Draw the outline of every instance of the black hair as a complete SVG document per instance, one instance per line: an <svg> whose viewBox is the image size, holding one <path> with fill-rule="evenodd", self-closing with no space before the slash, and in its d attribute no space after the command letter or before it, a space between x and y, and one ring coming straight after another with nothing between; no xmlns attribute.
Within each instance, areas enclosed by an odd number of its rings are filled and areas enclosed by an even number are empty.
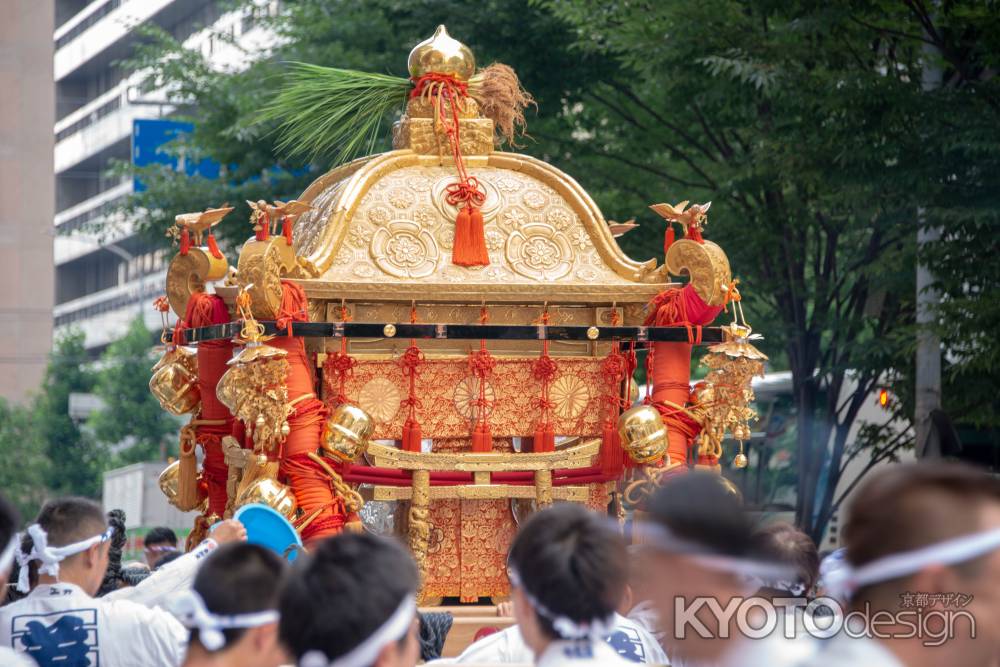
<svg viewBox="0 0 1000 667"><path fill-rule="evenodd" d="M718 474L698 470L672 477L663 485L650 502L649 510L651 519L667 528L674 535L703 547L716 554L740 557L753 556L753 523L746 514L739 499Z"/></svg>
<svg viewBox="0 0 1000 667"><path fill-rule="evenodd" d="M167 527L153 527L146 535L143 542L145 546L165 544L171 546L176 547L178 543L178 537L173 530Z"/></svg>
<svg viewBox="0 0 1000 667"><path fill-rule="evenodd" d="M16 509L0 494L0 551L3 551L14 537L17 530L20 524L20 516ZM17 570L15 561L15 566L12 566L9 575L8 584L4 588L4 593L0 598L0 606L12 600L7 599L14 592L15 586L11 584L16 581L15 574Z"/></svg>
<svg viewBox="0 0 1000 667"><path fill-rule="evenodd" d="M320 651L332 660L349 652L374 633L395 611L406 596L415 593L419 582L416 566L407 551L396 541L364 533L345 533L320 542L311 553L298 556L281 597L280 637L283 643L299 660L309 651Z"/></svg>
<svg viewBox="0 0 1000 667"><path fill-rule="evenodd" d="M0 553L7 547L17 531L20 521L20 517L18 511L8 502L4 496L0 495Z"/></svg>
<svg viewBox="0 0 1000 667"><path fill-rule="evenodd" d="M107 522L100 506L94 501L79 497L64 497L47 502L43 506L35 520L47 534L47 541L50 546L65 546L94 536L107 528ZM34 546L32 538L26 532L22 537L20 546L22 553L29 554ZM29 583L33 588L37 582L38 561L32 561L29 565ZM14 572L10 580L14 580Z"/></svg>
<svg viewBox="0 0 1000 667"><path fill-rule="evenodd" d="M581 506L573 503L561 503L533 515L522 527L515 538L510 551L509 564L517 573L525 590L552 614L565 617L577 623L585 623L611 616L620 603L627 581L627 560L625 546L620 536L605 519ZM546 616L538 612L538 619L543 630L554 639L559 636Z"/></svg>
<svg viewBox="0 0 1000 667"><path fill-rule="evenodd" d="M177 550L175 551L167 552L158 557L152 564L152 569L157 570L183 556L183 552Z"/></svg>
<svg viewBox="0 0 1000 667"><path fill-rule="evenodd" d="M244 614L276 609L286 570L286 562L273 552L261 546L243 542L225 544L214 551L200 567L193 583L193 588L202 598L208 611L222 615ZM247 628L233 628L222 631L226 641L222 651L243 636ZM199 630L191 628L190 641L199 643Z"/></svg>

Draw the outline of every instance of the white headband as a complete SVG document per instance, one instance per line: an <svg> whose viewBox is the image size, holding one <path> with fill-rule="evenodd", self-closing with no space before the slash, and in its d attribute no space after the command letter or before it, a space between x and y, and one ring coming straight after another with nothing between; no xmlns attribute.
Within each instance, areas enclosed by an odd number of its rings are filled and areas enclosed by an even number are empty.
<svg viewBox="0 0 1000 667"><path fill-rule="evenodd" d="M969 534L905 552L888 555L856 568L845 562L843 567L828 574L827 585L833 597L845 600L849 599L859 588L872 584L887 581L915 573L931 565L953 565L967 561L986 554L1000 547L1000 528L987 531Z"/></svg>
<svg viewBox="0 0 1000 667"><path fill-rule="evenodd" d="M252 628L279 621L279 613L275 610L264 610L250 613L230 615L216 614L208 610L202 597L194 590L188 589L172 597L168 603L168 608L186 628L199 630L198 641L209 651L216 651L224 647L226 642L223 630Z"/></svg>
<svg viewBox="0 0 1000 667"><path fill-rule="evenodd" d="M380 652L385 646L404 637L411 626L417 608L415 596L411 593L403 599L390 617L367 638L347 653L331 661L323 652L316 650L305 653L299 661L299 667L367 667L374 663Z"/></svg>
<svg viewBox="0 0 1000 667"><path fill-rule="evenodd" d="M145 546L144 549L148 550L155 553L171 553L179 551L178 547L174 546L166 545L155 545L151 546Z"/></svg>
<svg viewBox="0 0 1000 667"><path fill-rule="evenodd" d="M763 581L783 581L795 578L795 570L791 567L745 558L716 553L708 548L691 540L678 536L666 527L658 523L644 522L642 528L643 546L691 558L700 565L709 569L729 573L748 579Z"/></svg>
<svg viewBox="0 0 1000 667"><path fill-rule="evenodd" d="M17 558L20 568L17 590L22 593L30 592L29 563L36 560L41 563L38 570L39 574L47 574L58 578L59 572L59 563L66 558L84 551L92 546L109 540L113 534L114 530L111 526L103 533L81 541L60 547L49 547L47 532L37 523L29 526L26 531L32 539L33 544L30 553L17 552Z"/></svg>
<svg viewBox="0 0 1000 667"><path fill-rule="evenodd" d="M0 554L0 573L7 571L10 567L14 559L15 551L19 538L19 534L14 534L4 550Z"/></svg>
<svg viewBox="0 0 1000 667"><path fill-rule="evenodd" d="M605 618L598 618L587 621L579 622L551 611L532 595L524 586L519 574L513 567L508 566L508 576L512 585L521 590L536 613L548 620L558 635L565 639L600 639L610 634L614 629L614 613Z"/></svg>

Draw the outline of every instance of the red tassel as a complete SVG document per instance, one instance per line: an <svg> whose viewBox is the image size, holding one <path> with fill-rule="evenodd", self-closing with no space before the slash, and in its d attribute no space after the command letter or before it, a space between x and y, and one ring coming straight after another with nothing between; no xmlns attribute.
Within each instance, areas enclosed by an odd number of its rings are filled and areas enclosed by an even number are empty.
<svg viewBox="0 0 1000 667"><path fill-rule="evenodd" d="M533 451L536 452L541 452L545 451L545 428L542 423L538 423L534 432L533 439L534 446Z"/></svg>
<svg viewBox="0 0 1000 667"><path fill-rule="evenodd" d="M410 451L411 435L412 428L411 427L411 420L405 420L402 430L401 444L403 451Z"/></svg>
<svg viewBox="0 0 1000 667"><path fill-rule="evenodd" d="M459 211L456 221L455 236L453 248L453 263L462 266L484 266L489 265L489 259L485 241L483 216L477 207L465 206Z"/></svg>
<svg viewBox="0 0 1000 667"><path fill-rule="evenodd" d="M285 216L283 219L282 233L285 238L287 245L291 246L293 242L292 223L290 216Z"/></svg>
<svg viewBox="0 0 1000 667"><path fill-rule="evenodd" d="M180 247L179 251L181 255L187 255L189 251L191 246L191 242L189 230L185 227L181 232L180 243Z"/></svg>
<svg viewBox="0 0 1000 667"><path fill-rule="evenodd" d="M544 435L546 451L551 452L555 452L555 442L554 429L552 423L546 424Z"/></svg>
<svg viewBox="0 0 1000 667"><path fill-rule="evenodd" d="M472 436L472 452L488 452L492 451L492 437L489 425L484 422L478 422L475 427Z"/></svg>
<svg viewBox="0 0 1000 667"><path fill-rule="evenodd" d="M405 423L403 429L403 440L402 445L404 451L418 452L421 451L422 430L420 424L415 420L408 419Z"/></svg>
<svg viewBox="0 0 1000 667"><path fill-rule="evenodd" d="M673 224L668 222L667 229L665 233L664 242L664 255L665 257L675 239L675 231L673 227Z"/></svg>
<svg viewBox="0 0 1000 667"><path fill-rule="evenodd" d="M212 255L217 259L222 259L223 255L218 247L214 234L209 233L207 240L207 245Z"/></svg>
<svg viewBox="0 0 1000 667"><path fill-rule="evenodd" d="M603 430L603 435L601 449L601 465L602 475L609 477L616 477L621 474L624 468L624 454L620 442L620 438L617 432L615 425L606 423Z"/></svg>
<svg viewBox="0 0 1000 667"><path fill-rule="evenodd" d="M458 213L456 220L453 248L453 264L465 266L471 266L474 262L471 245L471 231L470 227L471 223L470 213L468 207L463 207Z"/></svg>

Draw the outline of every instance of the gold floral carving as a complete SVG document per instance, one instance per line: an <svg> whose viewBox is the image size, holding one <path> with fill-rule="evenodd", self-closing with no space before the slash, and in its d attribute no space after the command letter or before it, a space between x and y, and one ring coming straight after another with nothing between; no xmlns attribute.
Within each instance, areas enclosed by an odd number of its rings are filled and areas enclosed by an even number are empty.
<svg viewBox="0 0 1000 667"><path fill-rule="evenodd" d="M495 190L502 203L493 218L504 233L531 224L539 224L565 233L568 245L580 257L568 256L570 262L591 264L600 274L588 287L604 287L637 291L632 298L646 300L667 282L666 272L656 267L656 261L634 262L622 253L594 202L574 180L552 166L528 156L493 151L487 156L471 155L467 161L468 172L485 184L488 193ZM451 182L455 179L452 166L438 159L437 154L421 156L409 150L395 150L329 173L317 180L300 198L313 204L314 208L301 216L296 228L301 250L318 270L327 273L322 278L305 284L307 293L336 281L342 271L329 272L333 261L347 241L350 230L357 224L380 226L391 221L387 182L391 179L393 188L402 185L418 195L413 205L405 210L407 218L422 226L433 226L455 220L440 209L434 217L426 216L440 206L441 197L411 186L410 179ZM520 279L552 281L533 271L530 277L514 271ZM425 279L440 277L435 283L443 286L448 282L441 269ZM572 265L558 281L569 282L574 274ZM509 291L525 293L525 286L508 285ZM636 290L640 285L648 285L651 291ZM595 292L592 298L602 298Z"/></svg>
<svg viewBox="0 0 1000 667"><path fill-rule="evenodd" d="M456 176L449 172L436 179L431 188L431 200L434 206L443 218L453 223L456 219L458 212L458 206L446 202L446 190L456 182ZM499 213L504 202L500 192L490 181L483 180L479 182L480 189L486 196L484 203L479 207L484 220L488 222Z"/></svg>
<svg viewBox="0 0 1000 667"><path fill-rule="evenodd" d="M698 242L686 239L682 239L672 244L665 257L667 267L672 275L689 275L694 289L707 305L718 306L724 303L732 278L728 259L721 247L710 241Z"/></svg>
<svg viewBox="0 0 1000 667"><path fill-rule="evenodd" d="M435 127L435 121L431 118L417 118L405 117L393 126L393 149L409 149L418 154L438 156L449 155L450 149L446 135ZM485 155L493 151L494 145L493 122L488 119L474 118L460 119L460 149L463 155Z"/></svg>
<svg viewBox="0 0 1000 667"><path fill-rule="evenodd" d="M554 281L566 275L571 269L574 252L566 235L550 226L539 223L530 223L511 233L508 238L506 249L506 258L514 271L526 277L542 281Z"/></svg>
<svg viewBox="0 0 1000 667"><path fill-rule="evenodd" d="M440 253L436 242L430 232L415 223L407 221L394 221L376 231L372 238L370 252L376 264L385 272L401 278L419 278L431 274L435 269Z"/></svg>
<svg viewBox="0 0 1000 667"><path fill-rule="evenodd" d="M279 313L282 299L281 278L281 256L278 248L269 241L249 241L242 248L238 263L238 280L240 287L245 288L252 298L252 312L254 316L263 319L274 319Z"/></svg>
<svg viewBox="0 0 1000 667"><path fill-rule="evenodd" d="M400 408L401 392L397 384L386 378L374 378L364 385L358 395L359 406L377 422L386 422L392 420Z"/></svg>

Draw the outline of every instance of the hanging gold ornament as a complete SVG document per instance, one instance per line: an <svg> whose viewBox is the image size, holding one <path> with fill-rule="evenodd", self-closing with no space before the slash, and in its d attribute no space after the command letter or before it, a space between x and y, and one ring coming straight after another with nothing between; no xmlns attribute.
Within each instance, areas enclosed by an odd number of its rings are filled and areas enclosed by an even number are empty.
<svg viewBox="0 0 1000 667"><path fill-rule="evenodd" d="M168 338L169 323L167 317L168 304L165 297L159 297L154 302L154 308L160 312L162 327L161 341L165 347L164 356L153 366L149 385L150 391L166 411L178 416L187 413L197 411L201 403L200 391L198 381L198 363L196 354L186 348L169 343Z"/></svg>
<svg viewBox="0 0 1000 667"><path fill-rule="evenodd" d="M702 418L703 428L700 437L699 453L709 456L720 457L722 453L721 444L727 432L740 443L740 450L732 462L736 468L744 468L748 461L743 449L743 443L751 438L750 422L757 420L757 412L749 405L755 399L751 384L754 376L763 377L766 356L749 342L760 338L743 319L741 306L737 300L733 304L734 322L722 328L725 338L724 342L711 346L702 361L710 370L704 381L695 391L695 406L691 409Z"/></svg>
<svg viewBox="0 0 1000 667"><path fill-rule="evenodd" d="M287 420L294 408L289 405L286 379L289 369L286 351L265 344L264 327L253 318L250 308L251 296L245 291L241 291L237 297L237 309L244 322L240 337L246 343L243 349L228 362L229 368L219 380L216 393L218 399L231 411L233 415L248 427L253 427L254 450L260 453L273 453L287 434Z"/></svg>

